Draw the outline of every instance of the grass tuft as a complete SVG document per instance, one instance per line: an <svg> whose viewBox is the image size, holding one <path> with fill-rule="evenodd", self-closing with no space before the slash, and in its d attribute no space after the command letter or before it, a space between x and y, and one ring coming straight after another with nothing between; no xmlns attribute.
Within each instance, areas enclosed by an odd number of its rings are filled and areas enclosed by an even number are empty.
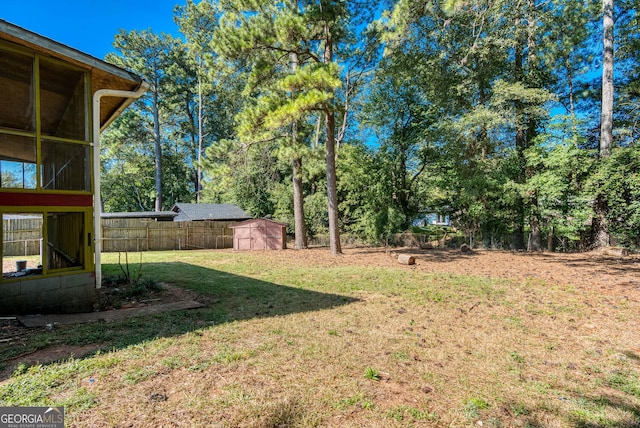
<svg viewBox="0 0 640 428"><path fill-rule="evenodd" d="M370 367L366 367L364 375L365 379L366 379L374 381L379 381L381 380L381 376L378 370L374 368Z"/></svg>

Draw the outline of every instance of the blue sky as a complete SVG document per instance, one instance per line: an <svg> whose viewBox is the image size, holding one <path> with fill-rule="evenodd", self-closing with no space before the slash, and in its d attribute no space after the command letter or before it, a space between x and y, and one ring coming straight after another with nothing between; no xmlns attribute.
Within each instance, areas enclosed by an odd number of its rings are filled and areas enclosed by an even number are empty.
<svg viewBox="0 0 640 428"><path fill-rule="evenodd" d="M151 28L156 33L164 32L177 35L177 28L173 19L173 11L176 4L183 5L187 1L175 0L116 0L102 1L80 0L8 0L1 3L0 18L14 24L101 59L109 52L114 51L112 44L115 36L121 28L127 30L142 30Z"/></svg>

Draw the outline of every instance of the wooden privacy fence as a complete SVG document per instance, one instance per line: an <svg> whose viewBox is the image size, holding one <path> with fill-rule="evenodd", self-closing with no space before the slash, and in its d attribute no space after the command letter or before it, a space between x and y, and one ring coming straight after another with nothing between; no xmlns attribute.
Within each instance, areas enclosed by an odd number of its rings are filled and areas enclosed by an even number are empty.
<svg viewBox="0 0 640 428"><path fill-rule="evenodd" d="M228 227L238 222L230 221L202 221L180 222L161 222L145 219L110 218L102 220L102 252L172 250L199 249L217 249L233 247L233 231Z"/></svg>
<svg viewBox="0 0 640 428"><path fill-rule="evenodd" d="M43 220L41 216L33 216L35 217L12 218L4 218L2 222L3 245L2 247L4 256L22 256L37 255L41 254Z"/></svg>
<svg viewBox="0 0 640 428"><path fill-rule="evenodd" d="M233 230L228 227L238 222L234 221L204 221L182 222L159 222L152 220L135 218L125 219L102 219L102 252L199 249L212 249L233 248ZM24 256L41 254L42 250L43 221L42 217L34 218L18 218L4 219L2 227L3 239L3 256Z"/></svg>

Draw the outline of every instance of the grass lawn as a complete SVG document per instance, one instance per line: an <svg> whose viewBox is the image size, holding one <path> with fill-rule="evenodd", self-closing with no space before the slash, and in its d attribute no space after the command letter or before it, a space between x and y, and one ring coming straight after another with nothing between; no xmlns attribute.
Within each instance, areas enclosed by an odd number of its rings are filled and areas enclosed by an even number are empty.
<svg viewBox="0 0 640 428"><path fill-rule="evenodd" d="M149 427L172 426L197 427L430 427L640 427L640 308L637 301L560 283L446 273L427 273L411 266L400 265L380 254L376 260L357 252L331 258L326 250L244 253L223 251L144 252L142 276L196 291L205 308L89 325L65 326L30 333L27 347L19 350L3 345L0 356L5 361L27 351L60 345L100 347L100 351L45 365L20 366L0 384L0 406L65 406L67 427ZM105 274L118 273L117 254L104 254Z"/></svg>

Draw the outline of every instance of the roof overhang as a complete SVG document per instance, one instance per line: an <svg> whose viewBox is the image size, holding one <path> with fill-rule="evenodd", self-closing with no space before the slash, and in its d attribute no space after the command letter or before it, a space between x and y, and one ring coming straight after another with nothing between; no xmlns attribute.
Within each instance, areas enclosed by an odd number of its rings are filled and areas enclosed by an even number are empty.
<svg viewBox="0 0 640 428"><path fill-rule="evenodd" d="M52 57L74 65L91 72L91 88L92 94L101 89L110 89L128 91L136 91L143 82L142 78L121 68L35 33L0 19L0 40L27 48L41 55ZM135 100L130 98L106 97L101 101L100 126L102 130L110 123L129 105Z"/></svg>

